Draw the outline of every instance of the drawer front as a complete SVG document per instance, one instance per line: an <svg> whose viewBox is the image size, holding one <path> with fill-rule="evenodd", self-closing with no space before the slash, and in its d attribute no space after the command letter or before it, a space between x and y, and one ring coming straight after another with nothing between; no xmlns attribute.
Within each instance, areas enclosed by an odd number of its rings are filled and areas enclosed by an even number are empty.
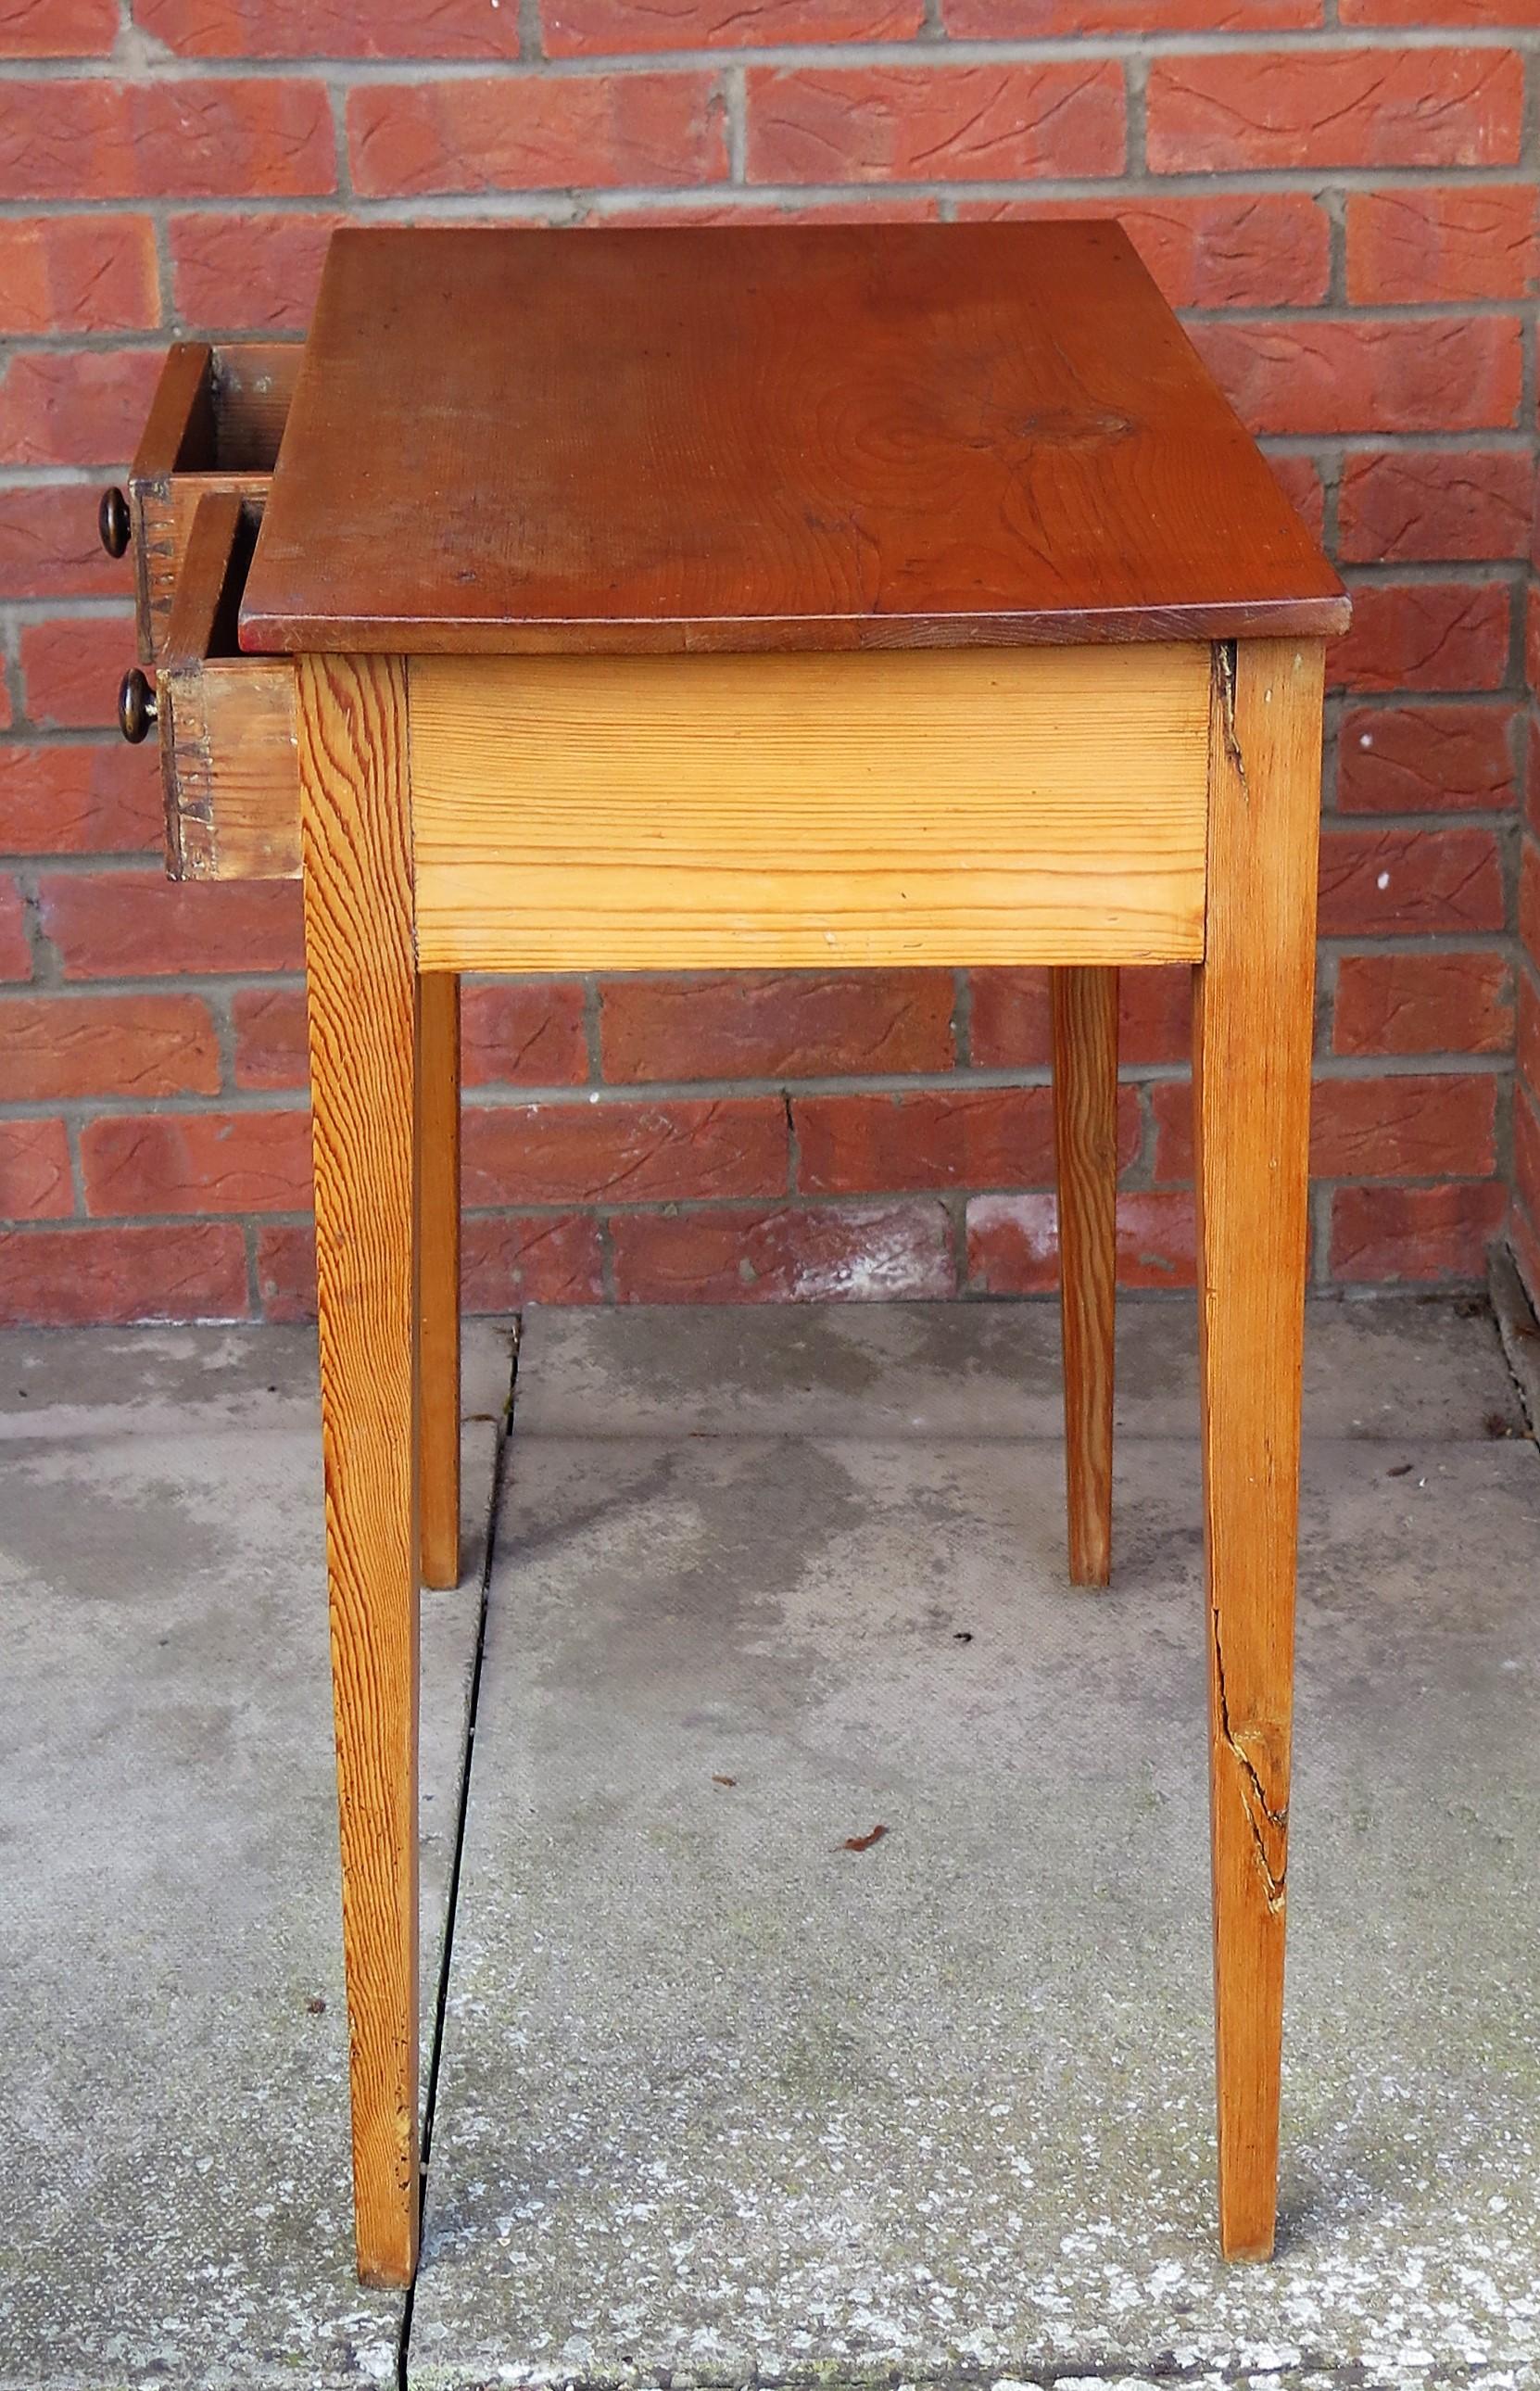
<svg viewBox="0 0 1540 2391"><path fill-rule="evenodd" d="M240 656L236 648L236 614L257 525L253 509L235 492L215 492L202 498L189 532L156 675L159 728L165 791L167 870L173 879L296 877L300 872L299 793L294 669L290 659Z"/></svg>
<svg viewBox="0 0 1540 2391"><path fill-rule="evenodd" d="M408 668L418 954L428 968L619 969L1197 960L1202 952L1211 655L1206 643L1121 647L795 656L419 658Z"/></svg>

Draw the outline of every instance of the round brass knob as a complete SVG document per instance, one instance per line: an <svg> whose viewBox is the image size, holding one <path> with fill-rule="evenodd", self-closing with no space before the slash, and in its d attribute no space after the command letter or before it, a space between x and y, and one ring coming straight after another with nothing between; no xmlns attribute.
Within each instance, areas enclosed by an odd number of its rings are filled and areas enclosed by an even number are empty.
<svg viewBox="0 0 1540 2391"><path fill-rule="evenodd" d="M118 704L118 721L123 738L131 743L141 743L158 719L157 691L143 671L136 666L125 674L120 687Z"/></svg>
<svg viewBox="0 0 1540 2391"><path fill-rule="evenodd" d="M122 488L114 486L103 491L98 509L98 530L102 547L111 558L121 558L128 548L131 533L131 517L127 499Z"/></svg>

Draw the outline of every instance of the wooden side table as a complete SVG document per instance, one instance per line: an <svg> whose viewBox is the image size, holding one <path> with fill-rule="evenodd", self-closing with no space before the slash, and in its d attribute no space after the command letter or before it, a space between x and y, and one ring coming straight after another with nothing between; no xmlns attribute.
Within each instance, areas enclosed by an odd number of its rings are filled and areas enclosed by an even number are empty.
<svg viewBox="0 0 1540 2391"><path fill-rule="evenodd" d="M1346 625L1343 592L1116 227L1102 224L757 230L339 232L296 382L291 351L174 351L124 504L104 509L104 537L136 540L143 672L125 689L125 729L159 722L177 874L302 873L306 930L328 1552L341 1814L359 2272L374 2283L410 2280L418 2236L417 1588L458 1576L458 976L463 972L1047 963L1053 988L1072 1578L1104 1583L1109 1558L1118 969L1171 960L1194 965L1222 2243L1232 2257L1266 2255L1275 2226L1323 640Z"/></svg>

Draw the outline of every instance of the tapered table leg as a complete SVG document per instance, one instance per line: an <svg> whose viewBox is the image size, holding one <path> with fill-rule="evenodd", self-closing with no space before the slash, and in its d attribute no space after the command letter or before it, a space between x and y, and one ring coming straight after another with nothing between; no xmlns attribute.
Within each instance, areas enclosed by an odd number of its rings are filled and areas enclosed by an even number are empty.
<svg viewBox="0 0 1540 2391"><path fill-rule="evenodd" d="M1195 1092L1210 1703L1210 1757L1221 2242L1227 2257L1269 2255L1275 2228L1297 1512L1323 673L1320 644L1256 640L1216 651L1205 963L1196 972Z"/></svg>
<svg viewBox="0 0 1540 2391"><path fill-rule="evenodd" d="M405 666L389 659L301 658L297 680L329 1590L341 1830L343 1929L349 2020L356 2226L359 2276L369 2284L406 2284L415 2269L419 2217L417 1764L418 1722L417 1125L418 1027L406 779Z"/></svg>
<svg viewBox="0 0 1540 2391"><path fill-rule="evenodd" d="M421 1348L421 1484L422 1581L429 1588L451 1588L459 1578L460 1356L459 1283L459 979L454 973L424 975L420 988Z"/></svg>
<svg viewBox="0 0 1540 2391"><path fill-rule="evenodd" d="M1106 1585L1110 1573L1115 1325L1119 974L1109 967L1056 968L1051 975L1062 1333L1068 1475L1069 1572L1076 1585Z"/></svg>

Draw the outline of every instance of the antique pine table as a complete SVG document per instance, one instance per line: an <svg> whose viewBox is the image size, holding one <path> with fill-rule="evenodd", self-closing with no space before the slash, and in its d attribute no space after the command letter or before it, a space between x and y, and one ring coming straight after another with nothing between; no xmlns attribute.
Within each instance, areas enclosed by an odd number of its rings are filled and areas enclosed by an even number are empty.
<svg viewBox="0 0 1540 2391"><path fill-rule="evenodd" d="M460 973L1018 964L1052 965L1072 1579L1105 1583L1109 1553L1118 968L1174 961L1193 965L1222 2247L1233 2257L1266 2255L1275 2224L1323 640L1346 624L1344 594L1115 226L1056 225L651 231L342 230L305 349L174 349L129 485L102 504L108 546L136 546L142 665L123 693L129 736L159 722L175 875L300 874L307 954L325 1479L359 2270L375 2283L411 2279L419 2217L417 1781L418 1588L458 1577L458 976Z"/></svg>

